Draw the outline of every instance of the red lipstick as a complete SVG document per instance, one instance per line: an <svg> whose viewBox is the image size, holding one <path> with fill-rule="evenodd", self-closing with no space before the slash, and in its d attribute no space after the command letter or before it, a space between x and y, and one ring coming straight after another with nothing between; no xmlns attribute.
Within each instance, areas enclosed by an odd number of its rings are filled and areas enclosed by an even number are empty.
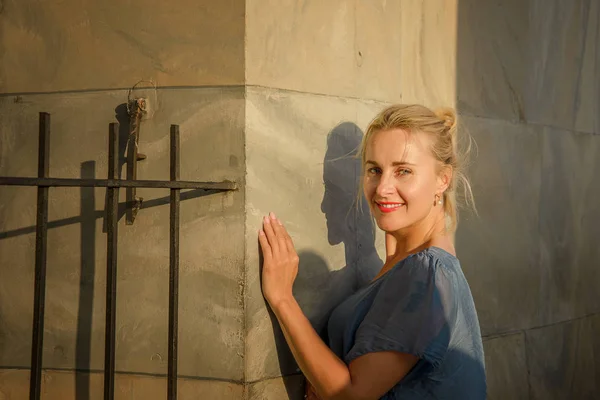
<svg viewBox="0 0 600 400"><path fill-rule="evenodd" d="M397 210L402 206L404 205L403 203L387 202L375 202L375 205L376 203L378 209L383 213L390 213Z"/></svg>

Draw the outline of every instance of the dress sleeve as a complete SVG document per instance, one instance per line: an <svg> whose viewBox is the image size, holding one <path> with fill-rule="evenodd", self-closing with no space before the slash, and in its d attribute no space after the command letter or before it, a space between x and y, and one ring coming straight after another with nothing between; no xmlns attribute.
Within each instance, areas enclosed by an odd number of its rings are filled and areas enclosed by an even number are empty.
<svg viewBox="0 0 600 400"><path fill-rule="evenodd" d="M454 311L454 295L451 282L439 260L425 251L409 257L389 271L381 287L364 319L356 331L355 343L344 359L347 364L362 355L373 352L386 351L394 351L412 354L436 366L443 360L450 340L450 327L449 317Z"/></svg>

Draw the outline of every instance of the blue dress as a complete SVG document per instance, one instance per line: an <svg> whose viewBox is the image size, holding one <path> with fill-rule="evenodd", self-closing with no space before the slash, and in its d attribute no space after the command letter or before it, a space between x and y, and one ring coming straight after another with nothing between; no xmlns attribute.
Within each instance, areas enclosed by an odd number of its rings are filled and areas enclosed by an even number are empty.
<svg viewBox="0 0 600 400"><path fill-rule="evenodd" d="M329 345L333 352L347 364L364 354L381 351L394 351L412 354L420 358L417 364L400 382L384 395L381 399L423 399L482 400L486 398L486 385L483 348L479 324L470 289L457 258L440 248L431 247L407 257L389 271L352 295L334 309L328 321L327 332Z"/></svg>

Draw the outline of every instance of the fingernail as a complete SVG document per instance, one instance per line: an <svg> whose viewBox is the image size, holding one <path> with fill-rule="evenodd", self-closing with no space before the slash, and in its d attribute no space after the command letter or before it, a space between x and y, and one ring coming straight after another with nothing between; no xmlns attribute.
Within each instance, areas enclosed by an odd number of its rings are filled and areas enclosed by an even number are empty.
<svg viewBox="0 0 600 400"><path fill-rule="evenodd" d="M265 234L263 230L261 228L259 231L259 235L262 236L266 235Z"/></svg>
<svg viewBox="0 0 600 400"><path fill-rule="evenodd" d="M270 219L269 218L265 216L264 218L264 222L266 223L270 223Z"/></svg>
<svg viewBox="0 0 600 400"><path fill-rule="evenodd" d="M282 220L277 219L278 224L282 226L283 225L281 221Z"/></svg>
<svg viewBox="0 0 600 400"><path fill-rule="evenodd" d="M271 219L275 220L277 219L274 213L272 212L270 212L270 215Z"/></svg>

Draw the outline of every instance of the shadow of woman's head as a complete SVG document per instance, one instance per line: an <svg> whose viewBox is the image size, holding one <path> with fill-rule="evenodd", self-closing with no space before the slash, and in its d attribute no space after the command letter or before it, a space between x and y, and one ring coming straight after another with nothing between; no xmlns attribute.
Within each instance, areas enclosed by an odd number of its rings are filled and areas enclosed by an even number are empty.
<svg viewBox="0 0 600 400"><path fill-rule="evenodd" d="M311 250L304 250L299 252L300 262L298 276L294 284L294 294L303 311L319 334L326 336L326 325L331 310L355 290L359 285L372 279L382 265L375 249L375 238L372 220L366 202L361 202L361 207L356 207L359 196L359 181L361 174L361 164L357 156L363 137L363 133L358 126L350 122L343 122L331 130L327 137L327 146L323 168L324 195L321 204L321 209L326 218L328 241L331 246L344 243L346 262L346 266L334 266L332 270L323 256ZM280 370L283 376L297 372L297 366L288 348L276 318L272 315ZM298 393L298 387L285 383L290 398Z"/></svg>
<svg viewBox="0 0 600 400"><path fill-rule="evenodd" d="M324 161L323 174L323 180L325 188L324 195L321 205L321 210L325 215L327 223L328 237L329 244L334 245L343 243L347 246L355 246L357 242L356 235L359 230L361 236L367 235L366 239L373 243L374 239L372 225L368 208L364 202L358 202L359 197L361 197L359 181L361 174L361 163L357 156L363 137L363 133L358 126L350 122L343 122L330 131L327 140L327 148Z"/></svg>

